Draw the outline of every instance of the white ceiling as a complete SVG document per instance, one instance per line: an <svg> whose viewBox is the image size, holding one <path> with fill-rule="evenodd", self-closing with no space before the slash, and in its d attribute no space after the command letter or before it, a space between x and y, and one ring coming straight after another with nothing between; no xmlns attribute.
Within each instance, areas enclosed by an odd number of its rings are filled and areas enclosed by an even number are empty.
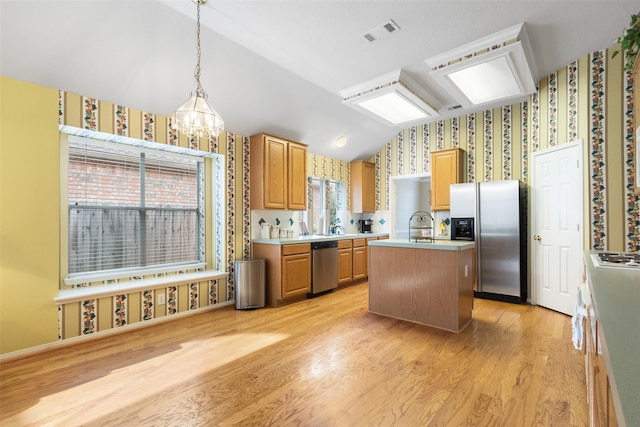
<svg viewBox="0 0 640 427"><path fill-rule="evenodd" d="M640 1L368 1L364 0L330 1L228 1L210 0L202 8L202 84L214 108L224 117L226 130L248 136L262 131L309 144L309 151L343 160L368 159L398 133L399 128L390 128L343 105L338 91L397 69L402 68L446 103L446 95L431 86L425 59L524 21L531 42L539 76L544 77L589 52L609 47L630 23L630 16L640 10ZM190 0L41 0L0 0L0 71L3 75L127 106L140 110L168 116L194 91L193 71L195 64L195 4ZM391 18L402 30L388 38L369 43L362 35ZM338 148L334 142L340 135L349 138L346 147Z"/></svg>

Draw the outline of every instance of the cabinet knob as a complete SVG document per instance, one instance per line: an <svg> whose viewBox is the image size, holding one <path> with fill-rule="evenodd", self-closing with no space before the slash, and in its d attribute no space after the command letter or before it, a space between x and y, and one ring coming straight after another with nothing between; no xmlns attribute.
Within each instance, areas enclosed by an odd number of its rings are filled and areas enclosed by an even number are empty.
<svg viewBox="0 0 640 427"><path fill-rule="evenodd" d="M542 239L541 236L537 235L535 237L534 235L534 240L539 241L543 240Z"/></svg>

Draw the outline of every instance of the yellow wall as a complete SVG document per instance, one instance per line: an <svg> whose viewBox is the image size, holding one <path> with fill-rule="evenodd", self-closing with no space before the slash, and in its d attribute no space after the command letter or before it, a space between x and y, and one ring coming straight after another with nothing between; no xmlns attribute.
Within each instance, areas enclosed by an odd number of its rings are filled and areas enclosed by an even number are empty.
<svg viewBox="0 0 640 427"><path fill-rule="evenodd" d="M59 310L53 300L59 294L62 261L60 219L60 141L58 127L60 123L76 127L174 144L179 146L218 152L218 144L211 147L199 147L200 140L191 140L169 129L167 118L5 77L1 77L0 96L1 173L0 216L0 353L4 354L50 343L82 334L83 308L80 302L61 305ZM232 286L224 279L198 282L198 308L234 299ZM98 299L95 305L98 314L91 333L114 328L114 303L112 297ZM237 257L243 257L243 250L235 251L235 246L246 245L241 234L226 242L229 252L219 254L223 271ZM141 292L126 294L128 310L127 325L141 321ZM176 312L191 311L189 285L180 285ZM224 134L220 146L223 155L233 150L235 138L242 142L244 137ZM126 128L116 125L116 109L126 114L128 119ZM168 304L155 307L154 317L164 316ZM228 168L232 171L243 161L240 155ZM240 181L232 186L242 195L245 191ZM234 200L235 210L244 209L242 200ZM95 107L94 114L86 114L89 105ZM238 223L244 215L236 215L234 223ZM210 287L215 290L210 302Z"/></svg>
<svg viewBox="0 0 640 427"><path fill-rule="evenodd" d="M5 353L57 340L57 309L53 302L59 286L59 176L58 117L58 91L0 76L0 289L0 352Z"/></svg>

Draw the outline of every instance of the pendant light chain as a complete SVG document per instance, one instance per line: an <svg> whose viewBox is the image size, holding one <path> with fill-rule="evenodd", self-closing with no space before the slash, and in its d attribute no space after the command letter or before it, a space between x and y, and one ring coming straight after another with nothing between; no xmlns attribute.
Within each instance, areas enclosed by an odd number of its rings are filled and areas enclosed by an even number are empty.
<svg viewBox="0 0 640 427"><path fill-rule="evenodd" d="M194 73L194 77L196 81L196 87L195 92L192 92L190 98L173 113L171 127L190 137L217 137L220 133L224 131L224 121L212 107L208 101L208 97L202 86L200 81L201 71L201 39L200 8L201 4L205 4L207 0L192 0L197 6L197 58Z"/></svg>
<svg viewBox="0 0 640 427"><path fill-rule="evenodd" d="M195 78L197 87L196 88L196 92L201 96L205 95L204 91L201 85L200 80L201 66L200 68L201 56L200 29L200 1L196 1L197 5L197 61L194 73Z"/></svg>

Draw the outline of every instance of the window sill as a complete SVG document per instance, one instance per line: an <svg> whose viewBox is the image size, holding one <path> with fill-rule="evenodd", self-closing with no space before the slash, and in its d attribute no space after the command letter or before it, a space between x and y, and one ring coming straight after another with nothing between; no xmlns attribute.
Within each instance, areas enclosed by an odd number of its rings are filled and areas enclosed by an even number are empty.
<svg viewBox="0 0 640 427"><path fill-rule="evenodd" d="M71 289L67 290L60 290L58 296L54 298L54 303L58 305L66 304L91 299L107 297L111 296L131 293L139 291L162 288L169 286L176 286L189 283L200 282L209 280L227 278L227 273L222 271L212 271L214 270L181 274L177 274L145 279L122 282L110 285L105 285Z"/></svg>
<svg viewBox="0 0 640 427"><path fill-rule="evenodd" d="M117 280L130 278L132 280L138 280L131 278L138 276L150 275L162 273L174 273L178 270L186 271L191 270L202 270L207 265L204 263L193 263L191 264L184 264L177 266L169 266L151 269L144 269L125 271L121 271L109 273L87 274L77 274L64 279L64 284L68 286L85 285L91 283L97 283L109 280Z"/></svg>

